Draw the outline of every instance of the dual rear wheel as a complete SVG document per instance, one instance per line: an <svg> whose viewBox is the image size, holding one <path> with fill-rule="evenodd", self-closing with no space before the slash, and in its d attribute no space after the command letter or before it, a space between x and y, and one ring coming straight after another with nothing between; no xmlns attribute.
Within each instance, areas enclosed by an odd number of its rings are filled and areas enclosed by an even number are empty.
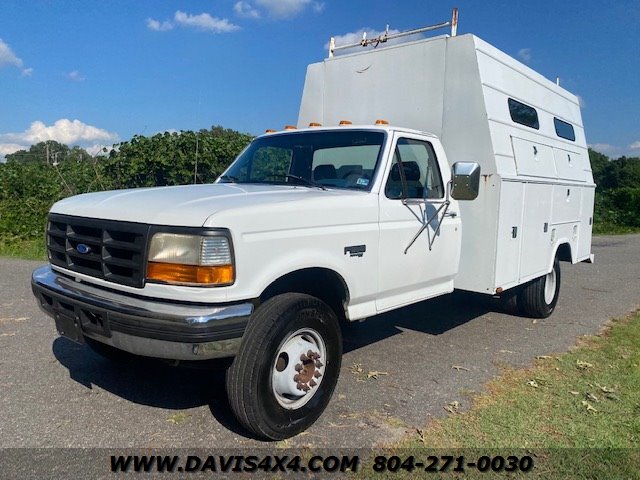
<svg viewBox="0 0 640 480"><path fill-rule="evenodd" d="M522 315L534 318L547 318L552 314L556 306L559 296L561 277L560 265L557 257L554 261L552 270L547 274L537 278L520 287L516 287L507 291L501 296L500 300L504 309L508 312L514 314Z"/></svg>

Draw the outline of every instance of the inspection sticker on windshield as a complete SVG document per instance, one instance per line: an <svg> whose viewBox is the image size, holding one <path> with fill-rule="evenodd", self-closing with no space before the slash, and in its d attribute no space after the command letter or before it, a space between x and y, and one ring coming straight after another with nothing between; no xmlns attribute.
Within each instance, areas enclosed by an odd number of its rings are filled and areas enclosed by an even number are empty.
<svg viewBox="0 0 640 480"><path fill-rule="evenodd" d="M368 186L369 182L369 179L361 177L362 178L358 178L356 182L357 185L366 186Z"/></svg>

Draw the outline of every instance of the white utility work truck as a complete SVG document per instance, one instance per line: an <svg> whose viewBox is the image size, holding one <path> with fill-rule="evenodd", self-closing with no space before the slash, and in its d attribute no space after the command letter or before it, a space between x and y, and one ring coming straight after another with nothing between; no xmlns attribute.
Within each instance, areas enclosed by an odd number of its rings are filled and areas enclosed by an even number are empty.
<svg viewBox="0 0 640 480"><path fill-rule="evenodd" d="M233 411L242 425L262 438L282 439L303 431L320 416L330 399L340 372L342 348L340 321L362 319L460 289L502 297L511 309L526 316L547 317L553 312L560 290L560 262L592 261L591 241L594 189L578 98L474 35L456 36L456 15L451 22L395 35L386 34L360 42L361 52L333 55L346 47L330 42L329 58L308 67L297 127L256 137L214 184L152 188L84 194L62 200L51 208L46 232L49 263L33 272L32 287L39 304L53 318L60 333L109 357L119 352L175 360L199 360L235 356L227 373L226 388ZM383 45L399 36L413 35L451 25L451 35Z"/></svg>

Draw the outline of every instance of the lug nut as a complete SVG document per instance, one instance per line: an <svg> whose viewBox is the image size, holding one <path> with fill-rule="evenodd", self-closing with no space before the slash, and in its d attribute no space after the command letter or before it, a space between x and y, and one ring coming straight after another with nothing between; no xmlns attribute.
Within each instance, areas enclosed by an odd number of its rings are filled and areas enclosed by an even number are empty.
<svg viewBox="0 0 640 480"><path fill-rule="evenodd" d="M298 390L302 390L304 389L304 385L302 383L298 383L296 386L296 387Z"/></svg>
<svg viewBox="0 0 640 480"><path fill-rule="evenodd" d="M319 378L323 375L318 371L317 370L314 372L314 376L315 378Z"/></svg>
<svg viewBox="0 0 640 480"><path fill-rule="evenodd" d="M297 375L294 375L293 379L295 382L299 382L300 378L300 375L296 374Z"/></svg>
<svg viewBox="0 0 640 480"><path fill-rule="evenodd" d="M293 368L298 372L302 371L303 367L301 364L298 364Z"/></svg>
<svg viewBox="0 0 640 480"><path fill-rule="evenodd" d="M307 361L308 360L310 359L306 356L308 355L303 354L300 356L300 360L303 362Z"/></svg>
<svg viewBox="0 0 640 480"><path fill-rule="evenodd" d="M314 387L318 384L313 380L314 379L310 380L309 385L310 387Z"/></svg>
<svg viewBox="0 0 640 480"><path fill-rule="evenodd" d="M320 368L325 365L322 362L318 361L317 360L315 364L317 368Z"/></svg>

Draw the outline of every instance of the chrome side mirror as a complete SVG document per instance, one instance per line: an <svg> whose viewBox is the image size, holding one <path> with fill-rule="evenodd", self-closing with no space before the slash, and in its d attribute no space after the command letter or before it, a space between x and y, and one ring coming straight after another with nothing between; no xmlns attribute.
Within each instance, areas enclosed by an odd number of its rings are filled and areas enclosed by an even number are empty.
<svg viewBox="0 0 640 480"><path fill-rule="evenodd" d="M457 200L474 200L479 195L480 172L481 170L479 164L474 162L458 162L453 165L451 193L451 197Z"/></svg>

